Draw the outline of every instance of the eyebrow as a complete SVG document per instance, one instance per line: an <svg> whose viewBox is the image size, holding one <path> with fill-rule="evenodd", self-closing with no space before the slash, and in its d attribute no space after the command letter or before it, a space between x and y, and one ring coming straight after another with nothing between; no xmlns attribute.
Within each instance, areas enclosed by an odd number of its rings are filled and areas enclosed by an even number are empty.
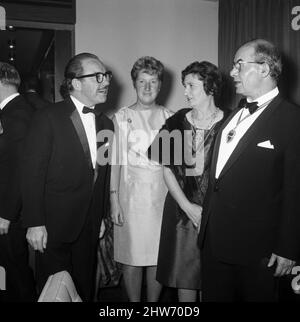
<svg viewBox="0 0 300 322"><path fill-rule="evenodd" d="M195 84L200 84L198 83L202 81L200 80L196 81L198 80L187 80L189 81L185 81L182 83Z"/></svg>

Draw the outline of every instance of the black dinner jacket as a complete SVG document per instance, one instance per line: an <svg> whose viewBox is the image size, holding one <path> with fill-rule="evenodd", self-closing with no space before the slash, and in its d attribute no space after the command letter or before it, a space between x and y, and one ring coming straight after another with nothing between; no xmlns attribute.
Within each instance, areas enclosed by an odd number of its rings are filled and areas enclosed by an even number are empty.
<svg viewBox="0 0 300 322"><path fill-rule="evenodd" d="M277 96L255 121L242 138L233 152L217 180L215 178L216 165L222 131L238 110L234 112L223 125L216 139L212 162L210 183L205 201L199 239L201 248L207 237L209 238L212 252L218 259L229 263L242 264L254 263L274 253L289 259L298 259L300 252L300 143L300 109L288 102ZM271 149L259 147L258 143L269 141L275 147Z"/></svg>
<svg viewBox="0 0 300 322"><path fill-rule="evenodd" d="M21 203L19 162L22 151L23 141L29 125L33 111L31 107L20 94L7 103L0 113L0 118L3 129L3 133L0 136L0 215L1 217L14 222L18 220L20 216Z"/></svg>
<svg viewBox="0 0 300 322"><path fill-rule="evenodd" d="M44 108L50 104L52 104L51 103L42 98L37 92L26 92L24 95L25 98L27 102L31 105L34 110L36 110Z"/></svg>
<svg viewBox="0 0 300 322"><path fill-rule="evenodd" d="M93 195L95 196L95 209L99 225L102 216L105 214L108 203L110 172L110 165L106 163L97 167L98 177L94 183L94 172L92 166L88 142L80 116L71 99L67 98L63 101L49 106L35 113L25 144L25 149L22 161L22 194L24 206L23 213L23 219L25 227L31 227L45 225L48 233L48 240L56 242L72 242L77 238L83 226ZM109 130L109 134L113 134L113 122L103 114L99 116L96 116L96 131ZM111 138L107 137L99 143L99 147L111 145Z"/></svg>

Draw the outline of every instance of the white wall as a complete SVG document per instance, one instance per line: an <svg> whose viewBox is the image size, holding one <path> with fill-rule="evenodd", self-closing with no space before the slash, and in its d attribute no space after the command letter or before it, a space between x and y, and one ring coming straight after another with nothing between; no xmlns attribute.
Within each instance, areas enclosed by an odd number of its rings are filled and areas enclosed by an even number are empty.
<svg viewBox="0 0 300 322"><path fill-rule="evenodd" d="M77 22L75 28L75 47L76 53L85 52L91 52L97 54L107 67L113 71L114 79L108 99L107 105L116 108L133 103L136 98L130 78L130 71L134 62L143 55L150 55L160 60L164 65L167 71L166 80L158 100L173 111L186 106L181 79L181 71L190 63L196 60L207 60L217 64L218 22L218 2L199 0L77 0Z"/></svg>

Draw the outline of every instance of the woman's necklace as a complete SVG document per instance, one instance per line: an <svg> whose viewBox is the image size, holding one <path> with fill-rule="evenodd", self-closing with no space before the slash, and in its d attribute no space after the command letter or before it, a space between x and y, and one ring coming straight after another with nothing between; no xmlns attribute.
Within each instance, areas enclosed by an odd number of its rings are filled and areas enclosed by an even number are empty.
<svg viewBox="0 0 300 322"><path fill-rule="evenodd" d="M219 111L218 107L212 115L211 114L211 119L209 123L206 128L201 128L196 126L195 124L195 120L191 112L192 128L192 145L194 152L197 152L200 148L204 146L205 140L205 138L209 137L209 134L212 130L214 126L213 125L218 115ZM209 131L208 135L204 136L205 130L209 130Z"/></svg>
<svg viewBox="0 0 300 322"><path fill-rule="evenodd" d="M219 110L217 107L215 110L209 117L203 119L206 121L206 120L210 120L210 122L205 126L197 126L195 121L197 118L195 116L195 112L193 109L191 112L191 118L192 124L195 129L209 129L211 127L219 112Z"/></svg>
<svg viewBox="0 0 300 322"><path fill-rule="evenodd" d="M249 117L251 116L258 111L265 107L271 102L273 98L272 99L266 102L257 108L257 109L253 114L249 114L242 118L243 113L245 109L243 108L240 114L236 124L235 127L230 130L227 134L226 138L226 142L229 143L233 140L236 134L236 130L239 124L240 124Z"/></svg>

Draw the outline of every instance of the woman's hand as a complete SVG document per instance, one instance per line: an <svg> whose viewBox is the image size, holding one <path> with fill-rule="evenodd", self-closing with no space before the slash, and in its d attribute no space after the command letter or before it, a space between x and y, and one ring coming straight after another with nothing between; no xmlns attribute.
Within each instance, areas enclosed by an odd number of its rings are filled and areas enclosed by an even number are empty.
<svg viewBox="0 0 300 322"><path fill-rule="evenodd" d="M202 207L194 203L189 202L188 201L183 210L191 221L192 221L193 225L199 230L202 216Z"/></svg>
<svg viewBox="0 0 300 322"><path fill-rule="evenodd" d="M122 226L124 222L124 218L122 210L119 202L118 197L116 194L114 197L111 197L111 216L113 223L119 226Z"/></svg>
<svg viewBox="0 0 300 322"><path fill-rule="evenodd" d="M199 232L202 214L202 207L194 203L191 203L187 198L181 188L176 178L170 169L166 167L164 167L164 178L170 193L176 201L180 207L186 214L193 224L198 230Z"/></svg>

